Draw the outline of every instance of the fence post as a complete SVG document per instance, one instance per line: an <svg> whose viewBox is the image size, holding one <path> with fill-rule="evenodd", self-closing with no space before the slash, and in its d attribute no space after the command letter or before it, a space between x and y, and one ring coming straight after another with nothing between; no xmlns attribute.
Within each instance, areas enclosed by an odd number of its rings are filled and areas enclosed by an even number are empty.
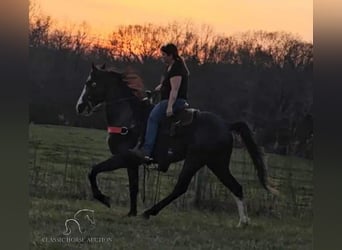
<svg viewBox="0 0 342 250"><path fill-rule="evenodd" d="M203 193L204 180L203 182L205 171L204 173L204 168L202 168L196 173L195 178L194 187L195 191L194 204L196 208L199 208L201 204Z"/></svg>
<svg viewBox="0 0 342 250"><path fill-rule="evenodd" d="M67 148L66 155L65 165L64 178L63 182L64 188L67 180L67 172L69 157L69 151Z"/></svg>

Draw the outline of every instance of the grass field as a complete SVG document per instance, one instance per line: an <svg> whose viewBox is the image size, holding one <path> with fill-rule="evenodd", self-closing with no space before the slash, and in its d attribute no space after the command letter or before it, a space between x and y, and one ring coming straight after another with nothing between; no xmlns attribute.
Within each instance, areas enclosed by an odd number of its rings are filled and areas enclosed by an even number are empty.
<svg viewBox="0 0 342 250"><path fill-rule="evenodd" d="M254 171L246 154L241 150L235 150L231 166L233 173L244 187L252 224L245 228L235 228L238 221L237 209L229 193L209 172L205 175L203 191L201 195L204 204L201 209L194 208L193 203L196 184L196 177L191 184L187 193L162 211L158 216L147 221L139 217L133 218L123 217L128 211L128 182L125 169L99 175L99 186L112 200L112 208L107 208L92 199L86 176L92 165L106 159L110 154L106 144L106 131L47 125L30 125L29 132L30 160L29 164L30 174L29 179L30 205L29 216L31 232L30 249L179 249L312 249L313 218L312 211L312 162L298 158L267 155L271 175L283 194L282 199L275 199L264 192L257 182ZM160 175L161 184L158 190L156 185L157 177L156 172L151 172L146 180L146 201L143 203L140 191L138 206L139 213L172 190L180 165L171 166L169 173ZM73 232L68 236L63 236L65 219L72 218L76 211L85 208L94 210L95 226L82 222L83 233L79 233L75 224L71 226Z"/></svg>

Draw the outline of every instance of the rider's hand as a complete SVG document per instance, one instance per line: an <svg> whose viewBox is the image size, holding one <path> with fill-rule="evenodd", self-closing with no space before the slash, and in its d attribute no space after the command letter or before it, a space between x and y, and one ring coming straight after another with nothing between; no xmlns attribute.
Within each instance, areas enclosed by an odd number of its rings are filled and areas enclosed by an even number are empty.
<svg viewBox="0 0 342 250"><path fill-rule="evenodd" d="M171 108L167 108L166 115L167 117L171 117L173 115L173 111L172 106Z"/></svg>

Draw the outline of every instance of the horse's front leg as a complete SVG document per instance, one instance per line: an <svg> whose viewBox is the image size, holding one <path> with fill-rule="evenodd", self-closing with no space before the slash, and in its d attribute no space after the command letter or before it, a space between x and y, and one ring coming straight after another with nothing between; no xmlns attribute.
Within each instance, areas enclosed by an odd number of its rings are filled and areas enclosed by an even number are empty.
<svg viewBox="0 0 342 250"><path fill-rule="evenodd" d="M129 184L130 200L130 210L127 216L136 216L137 214L137 196L139 189L139 165L134 164L136 165L127 166L127 171L129 180Z"/></svg>
<svg viewBox="0 0 342 250"><path fill-rule="evenodd" d="M120 155L115 155L110 158L94 166L88 176L90 182L93 195L93 197L108 207L110 207L110 198L107 196L103 195L101 191L99 190L96 179L98 174L102 172L112 171L120 168L124 168L125 167L124 162L124 158Z"/></svg>

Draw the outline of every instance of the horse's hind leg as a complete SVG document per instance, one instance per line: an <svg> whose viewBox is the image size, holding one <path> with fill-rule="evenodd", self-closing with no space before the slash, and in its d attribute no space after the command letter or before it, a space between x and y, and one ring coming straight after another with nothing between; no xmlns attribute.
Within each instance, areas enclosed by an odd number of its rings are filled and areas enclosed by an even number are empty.
<svg viewBox="0 0 342 250"><path fill-rule="evenodd" d="M88 176L91 185L93 196L96 199L108 207L110 207L110 201L109 197L102 194L98 187L96 179L97 175L102 172L112 171L116 169L123 168L124 164L123 158L119 155L116 155L94 166Z"/></svg>
<svg viewBox="0 0 342 250"><path fill-rule="evenodd" d="M247 225L249 223L249 219L247 215L247 212L245 204L243 200L243 191L242 187L232 175L229 169L229 165L230 155L225 154L224 156L218 157L214 160L208 164L209 169L214 173L217 177L232 193L235 201L236 201L239 215L240 218L238 226L239 227L243 225Z"/></svg>
<svg viewBox="0 0 342 250"><path fill-rule="evenodd" d="M197 159L193 156L186 159L180 174L176 185L170 195L169 195L151 208L143 213L143 215L147 220L151 214L152 215L154 216L158 214L163 208L169 204L174 200L180 196L185 193L190 183L192 178L197 171L204 165Z"/></svg>

